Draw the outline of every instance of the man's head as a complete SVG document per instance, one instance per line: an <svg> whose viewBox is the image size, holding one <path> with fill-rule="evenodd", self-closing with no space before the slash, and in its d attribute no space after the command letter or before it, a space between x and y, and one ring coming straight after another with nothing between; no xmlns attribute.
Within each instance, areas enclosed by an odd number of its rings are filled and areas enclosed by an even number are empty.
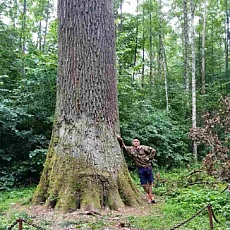
<svg viewBox="0 0 230 230"><path fill-rule="evenodd" d="M136 147L140 146L140 142L138 138L136 136L134 139L133 137L132 144L135 148Z"/></svg>

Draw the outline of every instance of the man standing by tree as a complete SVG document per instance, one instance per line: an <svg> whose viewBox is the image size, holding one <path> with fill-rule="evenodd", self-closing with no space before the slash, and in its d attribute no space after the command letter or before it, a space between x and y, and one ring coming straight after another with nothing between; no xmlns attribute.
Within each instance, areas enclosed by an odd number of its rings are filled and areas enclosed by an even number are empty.
<svg viewBox="0 0 230 230"><path fill-rule="evenodd" d="M138 167L138 170L140 178L140 182L148 196L148 204L155 203L155 201L154 197L152 193L152 187L154 180L152 168L152 164L151 163L154 157L155 157L156 151L155 149L148 146L140 145L140 142L138 138L133 138L132 142L132 146L126 146L123 140L120 136L116 136L121 146L130 156L134 158L136 166Z"/></svg>

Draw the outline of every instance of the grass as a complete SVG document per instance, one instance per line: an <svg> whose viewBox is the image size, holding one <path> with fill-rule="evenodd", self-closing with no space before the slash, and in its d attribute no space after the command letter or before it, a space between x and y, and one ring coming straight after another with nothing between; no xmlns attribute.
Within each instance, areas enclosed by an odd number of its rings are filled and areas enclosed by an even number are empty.
<svg viewBox="0 0 230 230"><path fill-rule="evenodd" d="M16 211L12 209L12 207L20 205L26 205L30 203L32 195L35 189L35 187L29 187L25 188L18 188L6 191L1 191L0 194L0 220L1 218L0 226L0 230L4 230L8 227L16 220L19 218L23 218L28 219L28 215L25 211L21 211L16 209ZM25 227L22 229L31 229L33 228Z"/></svg>
<svg viewBox="0 0 230 230"><path fill-rule="evenodd" d="M192 170L181 168L166 172L160 169L158 175L155 175L155 186L154 193L164 199L164 202L158 208L158 216L156 213L156 207L153 205L153 216L151 212L148 216L135 218L131 217L128 219L130 226L145 230L146 229L161 230L170 229L190 218L200 210L209 204L210 204L219 223L214 222L215 230L230 230L230 194L227 192L222 193L226 184L218 182L211 177L202 172L190 174ZM209 218L207 208L205 210L190 221L189 221L178 229L189 230L206 230L210 229ZM197 184L194 182L200 182Z"/></svg>
<svg viewBox="0 0 230 230"><path fill-rule="evenodd" d="M230 230L230 193L226 191L222 192L227 184L218 182L211 177L202 172L191 174L192 169L179 168L169 171L159 170L155 175L155 185L154 192L158 201L160 201L155 205L151 206L151 210L149 215L141 216L130 216L126 218L125 226L146 230L168 230L183 222L191 217L206 205L211 204L216 217L219 223L214 222L214 230ZM22 188L14 189L10 191L0 192L0 230L7 229L14 221L20 217L30 219L30 218L26 212L22 210L13 208L12 207L23 205L29 205L34 191L36 187L28 187L26 188ZM87 220L83 221L78 219L71 220L67 219L59 225L62 229L69 226L74 226L79 229L108 229L109 223L107 216L100 216L93 221ZM206 230L210 229L209 220L207 209L204 210L204 211L188 222L177 229L190 230ZM138 175L132 172L132 176L136 184L140 187ZM42 225L46 227L52 224L43 220ZM24 229L35 229L25 225ZM197 184L195 182L203 182Z"/></svg>
<svg viewBox="0 0 230 230"><path fill-rule="evenodd" d="M1 191L0 194L0 213L1 213L7 210L15 203L21 202L19 203L21 204L25 204L29 203L33 193L35 189L35 187L29 187L25 188L20 188L14 189L7 191Z"/></svg>

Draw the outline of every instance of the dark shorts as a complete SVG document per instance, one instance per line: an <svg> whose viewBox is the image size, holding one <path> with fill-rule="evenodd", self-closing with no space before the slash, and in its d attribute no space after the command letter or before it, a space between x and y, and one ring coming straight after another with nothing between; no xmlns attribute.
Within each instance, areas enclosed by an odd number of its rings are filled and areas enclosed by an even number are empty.
<svg viewBox="0 0 230 230"><path fill-rule="evenodd" d="M138 170L140 178L141 185L144 185L149 183L153 183L154 181L153 173L152 168L150 165L149 167L143 168L139 168Z"/></svg>

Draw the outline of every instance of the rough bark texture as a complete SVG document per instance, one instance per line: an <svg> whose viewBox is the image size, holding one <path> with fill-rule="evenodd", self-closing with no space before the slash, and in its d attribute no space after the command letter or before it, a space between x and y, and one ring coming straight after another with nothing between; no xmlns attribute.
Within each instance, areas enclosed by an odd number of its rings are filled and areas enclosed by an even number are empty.
<svg viewBox="0 0 230 230"><path fill-rule="evenodd" d="M59 53L57 95L55 119L51 141L41 179L33 198L35 203L42 203L65 211L79 209L99 209L107 206L114 210L127 205L135 206L142 202L138 191L132 181L116 138L118 127L117 93L116 76L115 45L114 25L112 11L112 0L59 0L58 5L59 31Z"/></svg>

